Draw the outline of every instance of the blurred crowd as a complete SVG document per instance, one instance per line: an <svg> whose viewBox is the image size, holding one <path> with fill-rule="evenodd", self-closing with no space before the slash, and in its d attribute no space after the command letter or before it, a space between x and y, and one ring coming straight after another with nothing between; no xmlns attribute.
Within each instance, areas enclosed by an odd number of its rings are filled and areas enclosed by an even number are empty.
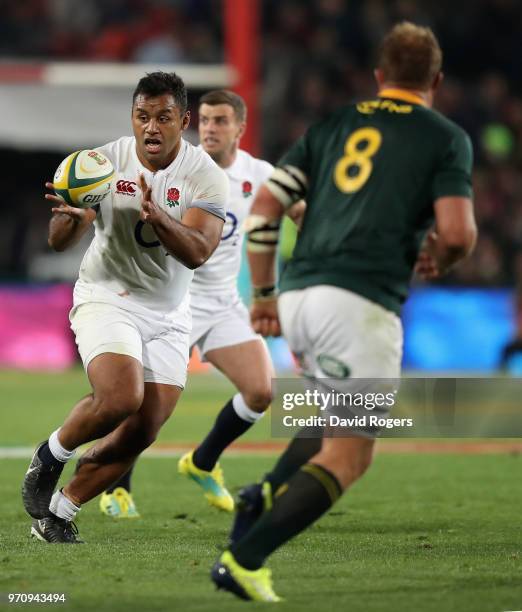
<svg viewBox="0 0 522 612"><path fill-rule="evenodd" d="M518 0L479 0L462 2L398 0L367 0L359 2L326 0L283 2L265 0L263 103L264 150L273 159L312 123L343 103L376 93L372 73L375 49L383 35L394 22L406 19L432 27L439 38L444 54L445 81L437 97L437 108L465 128L473 140L476 162L474 178L475 204L480 236L474 255L443 282L485 286L522 284L522 73L518 58L522 57L522 37L519 32L522 21L522 3Z"/></svg>
<svg viewBox="0 0 522 612"><path fill-rule="evenodd" d="M262 15L261 39L262 61L262 154L274 162L284 149L312 123L346 102L375 94L372 72L375 46L392 24L404 19L431 26L439 38L444 54L445 81L437 99L437 107L467 130L474 143L476 162L474 182L476 212L481 234L474 256L445 282L485 286L522 285L522 72L519 61L522 56L522 2L518 0L416 0L260 0ZM23 0L4 0L0 32L0 57L105 61L214 63L223 61L223 30L221 0Z"/></svg>
<svg viewBox="0 0 522 612"><path fill-rule="evenodd" d="M221 62L223 55L221 41L221 0L3 0L3 17L0 23L0 55L30 58L34 57L58 60L72 60L159 63L187 62L198 63Z"/></svg>

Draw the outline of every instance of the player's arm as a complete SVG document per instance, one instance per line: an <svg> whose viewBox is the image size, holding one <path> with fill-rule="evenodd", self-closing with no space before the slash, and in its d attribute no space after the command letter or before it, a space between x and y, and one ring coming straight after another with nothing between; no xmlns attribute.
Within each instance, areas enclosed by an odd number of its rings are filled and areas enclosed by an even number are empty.
<svg viewBox="0 0 522 612"><path fill-rule="evenodd" d="M191 208L185 214L181 222L173 219L152 200L151 188L147 185L144 176L140 175L139 184L143 194L142 207L140 214L141 219L152 226L159 240L168 252L187 267L191 269L197 268L207 261L207 260L217 247L221 238L224 221L223 219L201 208Z"/></svg>
<svg viewBox="0 0 522 612"><path fill-rule="evenodd" d="M247 250L253 288L251 312L251 320L254 330L264 336L278 336L281 332L277 311L276 276L276 253L281 219L287 210L306 195L307 179L303 172L294 166L285 166L276 168L267 183L261 187L257 193L248 218L245 223L245 229L247 236Z"/></svg>
<svg viewBox="0 0 522 612"><path fill-rule="evenodd" d="M473 153L471 141L463 130L453 128L433 177L432 194L434 205L435 227L429 231L421 248L415 269L422 278L429 280L445 275L453 266L471 253L475 245L477 234L472 202L472 175Z"/></svg>
<svg viewBox="0 0 522 612"><path fill-rule="evenodd" d="M435 227L427 234L416 263L416 273L424 279L430 280L440 277L450 271L453 266L471 254L475 245L477 236L477 229L474 217L472 202L470 198L462 197L447 197L437 199L434 206L435 214Z"/></svg>
<svg viewBox="0 0 522 612"><path fill-rule="evenodd" d="M94 221L96 217L96 212L92 209L82 209L69 206L65 204L62 198L52 194L46 194L45 198L54 204L52 211L53 215L49 224L48 245L56 251L63 251L77 243ZM54 185L48 181L45 185L48 189L54 189Z"/></svg>
<svg viewBox="0 0 522 612"><path fill-rule="evenodd" d="M300 231L302 224L304 216L306 209L306 203L303 199L294 204L286 211L286 215L293 221Z"/></svg>
<svg viewBox="0 0 522 612"><path fill-rule="evenodd" d="M276 251L281 219L285 212L281 203L269 190L266 185L260 187L245 223L245 229L247 236L247 249L253 287L261 289L275 286L275 271Z"/></svg>

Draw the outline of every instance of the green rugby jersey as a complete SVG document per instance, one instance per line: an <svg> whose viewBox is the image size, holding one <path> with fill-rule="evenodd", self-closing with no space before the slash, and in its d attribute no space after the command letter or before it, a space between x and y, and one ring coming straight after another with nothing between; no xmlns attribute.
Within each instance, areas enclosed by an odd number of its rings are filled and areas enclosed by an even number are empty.
<svg viewBox="0 0 522 612"><path fill-rule="evenodd" d="M300 168L308 178L307 209L292 258L282 276L279 290L284 291L322 284L333 285L353 291L397 313L407 296L410 279L423 236L434 220L434 200L444 196L471 196L472 147L468 136L462 129L439 113L424 106L421 98L404 90L382 90L378 98L350 105L310 128L279 162L278 166L290 165Z"/></svg>

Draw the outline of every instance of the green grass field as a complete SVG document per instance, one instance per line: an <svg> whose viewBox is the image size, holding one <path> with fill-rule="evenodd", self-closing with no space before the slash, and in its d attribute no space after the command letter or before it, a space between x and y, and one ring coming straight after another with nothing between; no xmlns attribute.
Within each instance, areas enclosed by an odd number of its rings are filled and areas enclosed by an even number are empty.
<svg viewBox="0 0 522 612"><path fill-rule="evenodd" d="M387 454L378 454L371 470L323 520L274 555L270 560L276 591L286 599L277 610L349 610L355 612L505 611L522 609L521 456L505 454L489 455ZM82 509L78 523L85 547L48 546L29 539L30 522L22 507L19 490L28 459L0 459L0 603L0 610L26 606L6 604L6 593L65 592L68 610L127 611L171 610L208 611L256 609L267 604L246 604L225 593L216 593L208 577L209 569L226 540L231 518L209 508L195 486L176 474L176 458L142 458L135 472L135 497L143 519L117 522L99 515L96 500ZM89 388L80 370L65 374L45 375L0 372L0 447L32 446L58 427L74 401ZM163 443L197 441L211 423L217 408L229 397L232 390L222 378L192 377L181 405L159 437ZM222 462L231 490L262 475L273 464L273 457L247 455L225 458ZM248 433L249 440L269 440L269 419Z"/></svg>

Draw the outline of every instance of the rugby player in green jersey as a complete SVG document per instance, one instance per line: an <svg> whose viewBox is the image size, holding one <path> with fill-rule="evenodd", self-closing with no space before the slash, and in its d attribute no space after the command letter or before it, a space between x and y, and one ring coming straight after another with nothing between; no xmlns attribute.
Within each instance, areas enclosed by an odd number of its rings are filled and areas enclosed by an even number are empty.
<svg viewBox="0 0 522 612"><path fill-rule="evenodd" d="M403 22L392 29L382 42L375 76L378 87L378 97L346 107L310 128L283 158L267 183L259 191L249 217L249 255L254 291L251 317L255 329L264 335L279 335L281 328L305 375L321 388L321 381L352 383L358 379L399 379L402 350L402 330L399 315L414 270L425 280L439 277L472 252L477 232L473 214L471 182L472 150L469 138L461 128L431 109L435 91L442 81L440 46L430 29ZM312 524L366 471L371 462L377 427L353 427L348 437L295 438L262 483L243 488L239 496L238 511L229 546L212 569L214 583L245 599L279 601L272 588L269 569L262 567L268 555ZM307 207L293 257L282 275L278 305L275 294L274 260L280 220L288 207L304 197ZM378 416L388 416L385 408Z"/></svg>

